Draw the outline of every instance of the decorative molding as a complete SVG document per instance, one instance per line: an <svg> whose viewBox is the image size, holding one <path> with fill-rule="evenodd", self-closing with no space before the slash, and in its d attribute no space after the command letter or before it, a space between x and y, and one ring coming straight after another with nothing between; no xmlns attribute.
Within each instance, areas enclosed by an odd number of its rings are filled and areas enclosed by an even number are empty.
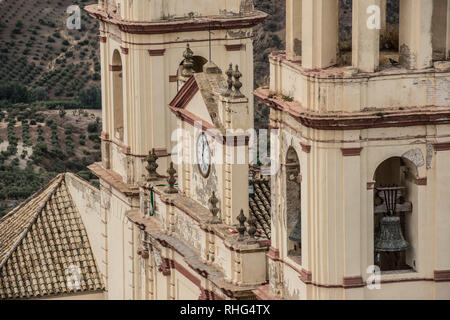
<svg viewBox="0 0 450 320"><path fill-rule="evenodd" d="M300 280L306 284L311 284L312 282L312 273L303 268L302 268L300 272Z"/></svg>
<svg viewBox="0 0 450 320"><path fill-rule="evenodd" d="M137 253L144 259L148 259L149 257L149 251L145 249L138 249Z"/></svg>
<svg viewBox="0 0 450 320"><path fill-rule="evenodd" d="M131 155L131 147L127 146L123 145L125 146L122 146L121 150L123 154L127 155Z"/></svg>
<svg viewBox="0 0 450 320"><path fill-rule="evenodd" d="M347 289L350 288L355 288L364 287L365 285L362 276L354 276L352 277L343 277L343 288Z"/></svg>
<svg viewBox="0 0 450 320"><path fill-rule="evenodd" d="M212 19L209 17L199 18L194 21L192 20L186 20L166 22L137 22L127 21L114 17L109 16L105 9L101 8L96 4L89 5L84 8L92 17L109 24L115 25L123 32L134 34L159 34L185 32L215 30L242 29L252 28L266 19L267 14L260 11L255 11L253 15L228 18L230 17L219 17Z"/></svg>
<svg viewBox="0 0 450 320"><path fill-rule="evenodd" d="M405 110L386 110L382 116L376 113L370 112L363 112L351 116L344 114L328 113L324 112L320 113L305 109L298 103L288 103L276 98L269 98L269 90L260 88L254 91L254 95L271 108L275 110L287 112L298 122L306 127L321 130L359 130L373 128L402 127L425 125L435 125L450 124L450 108L444 109L439 109L434 106L418 108L414 110L409 109ZM446 144L437 144L438 148L443 149L438 151L443 151L450 150L450 143Z"/></svg>
<svg viewBox="0 0 450 320"><path fill-rule="evenodd" d="M166 49L151 49L149 50L148 51L150 56L164 56Z"/></svg>
<svg viewBox="0 0 450 320"><path fill-rule="evenodd" d="M302 151L309 154L311 151L311 146L300 142L301 147Z"/></svg>
<svg viewBox="0 0 450 320"><path fill-rule="evenodd" d="M450 151L450 142L446 142L448 143L439 143L433 144L434 148L434 149L436 152L443 151Z"/></svg>
<svg viewBox="0 0 450 320"><path fill-rule="evenodd" d="M280 300L280 298L272 295L270 293L270 285L268 284L261 286L254 290L251 291L256 295L257 300L265 300L263 301L272 300Z"/></svg>
<svg viewBox="0 0 450 320"><path fill-rule="evenodd" d="M118 71L122 71L122 66L120 65L110 65L109 68L110 71L116 72Z"/></svg>
<svg viewBox="0 0 450 320"><path fill-rule="evenodd" d="M368 182L367 185L367 190L374 190L375 182Z"/></svg>
<svg viewBox="0 0 450 320"><path fill-rule="evenodd" d="M109 140L110 138L109 133L107 133L103 131L102 130L100 138L103 140Z"/></svg>
<svg viewBox="0 0 450 320"><path fill-rule="evenodd" d="M230 45L225 45L226 51L238 51L242 50L243 46L243 44L232 44Z"/></svg>
<svg viewBox="0 0 450 320"><path fill-rule="evenodd" d="M182 87L178 92L175 97L170 103L169 106L176 108L183 108L193 99L194 95L198 92L199 88L197 83L195 79L195 77L190 77L188 80Z"/></svg>
<svg viewBox="0 0 450 320"><path fill-rule="evenodd" d="M177 82L178 80L178 75L169 75L169 82Z"/></svg>
<svg viewBox="0 0 450 320"><path fill-rule="evenodd" d="M426 186L427 184L427 177L423 177L425 178L417 178L415 182L416 182L416 185L422 186Z"/></svg>
<svg viewBox="0 0 450 320"><path fill-rule="evenodd" d="M173 261L173 265L174 269L181 273L184 276L195 285L201 289L202 289L201 285L201 281L200 279L196 277L184 267L177 262L175 261Z"/></svg>
<svg viewBox="0 0 450 320"><path fill-rule="evenodd" d="M99 41L102 43L106 43L107 41L107 37L103 36L99 36Z"/></svg>
<svg viewBox="0 0 450 320"><path fill-rule="evenodd" d="M342 154L345 157L360 156L361 152L363 148L361 147L359 148L341 148Z"/></svg>
<svg viewBox="0 0 450 320"><path fill-rule="evenodd" d="M218 142L224 145L233 146L242 146L242 140L245 144L243 145L248 145L250 138L248 135L242 136L224 136L220 134L215 134L216 127L213 125L203 120L192 113L188 111L183 108L178 108L170 106L171 111L179 118L193 126L197 125L201 126L201 130L207 134Z"/></svg>
<svg viewBox="0 0 450 320"><path fill-rule="evenodd" d="M450 281L450 270L435 270L434 273L434 281L439 282L446 282Z"/></svg>
<svg viewBox="0 0 450 320"><path fill-rule="evenodd" d="M267 255L270 259L276 261L280 259L280 253L279 249L273 248L275 247L270 246L269 249L269 251Z"/></svg>
<svg viewBox="0 0 450 320"><path fill-rule="evenodd" d="M123 54L127 55L129 52L129 48L126 48L121 46L120 48L122 53Z"/></svg>
<svg viewBox="0 0 450 320"><path fill-rule="evenodd" d="M163 272L161 273L165 276L170 276L171 274L171 269L172 265L171 260L166 258L162 258L162 262L160 266L158 267L158 271Z"/></svg>

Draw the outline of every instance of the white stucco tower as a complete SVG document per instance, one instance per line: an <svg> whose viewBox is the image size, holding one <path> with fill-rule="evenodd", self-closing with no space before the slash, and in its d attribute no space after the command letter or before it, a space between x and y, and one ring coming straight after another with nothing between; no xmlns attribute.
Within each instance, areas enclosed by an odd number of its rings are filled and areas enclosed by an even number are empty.
<svg viewBox="0 0 450 320"><path fill-rule="evenodd" d="M132 184L142 177L144 156L154 147L160 158L160 169L164 172L167 165L166 159L171 152L171 137L176 123L167 106L180 87L179 76L179 69L184 60L183 54L188 43L194 54L194 70L201 73L203 64L211 58L222 70L226 69L229 63L238 64L246 77L243 81L244 94L249 95L253 87L253 60L252 27L264 20L265 14L254 10L253 1L241 0L200 1L196 0L179 1L173 0L110 0L86 7L89 14L100 20L100 30L103 106L103 167L114 171L122 176L124 182ZM253 114L253 103L250 103L250 113Z"/></svg>
<svg viewBox="0 0 450 320"><path fill-rule="evenodd" d="M265 18L266 14L254 10L253 1L249 0L100 0L98 4L90 5L84 9L100 22L100 38L102 89L102 162L89 167L101 180L101 216L106 229L98 231L103 243L104 257L102 262L106 267L106 281L107 297L111 299L135 299L134 285L135 281L137 230L125 220L125 214L139 206L139 189L137 185L145 173L146 155L154 148L158 156L159 172L164 175L170 161L172 132L177 128L176 119L169 109L168 105L188 77L182 77L184 54L189 44L193 62L190 71L201 72L204 64L211 59L224 71L230 63L238 65L245 76L242 80L245 95L250 97L253 86L253 61L252 28ZM250 118L253 119L253 104L250 100L249 107Z"/></svg>
<svg viewBox="0 0 450 320"><path fill-rule="evenodd" d="M271 143L272 151L281 167L272 178L272 246L269 254L270 286L259 290L266 295L287 299L448 299L450 295L450 221L449 216L450 138L450 63L448 54L450 49L450 0L287 0L286 52L275 52L270 55L271 71L270 85L256 90L255 94L271 107L270 126L277 133ZM378 280L379 286L372 286Z"/></svg>

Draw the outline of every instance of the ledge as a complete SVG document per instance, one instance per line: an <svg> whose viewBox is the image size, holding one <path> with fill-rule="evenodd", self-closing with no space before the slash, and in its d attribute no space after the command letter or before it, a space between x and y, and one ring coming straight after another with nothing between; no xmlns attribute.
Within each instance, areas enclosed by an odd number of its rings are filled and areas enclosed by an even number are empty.
<svg viewBox="0 0 450 320"><path fill-rule="evenodd" d="M370 73L360 72L352 66L333 66L321 69L311 69L303 67L301 61L292 61L287 59L284 51L277 51L279 52L274 52L269 55L269 59L274 62L285 65L292 68L300 74L304 76L325 80L330 79L344 79L342 80L366 79L389 76L410 75L419 75L437 73L446 73L450 72L449 68L440 67L448 61L440 61L436 62L434 67L421 70L407 69L403 67L386 65L380 66L380 70Z"/></svg>
<svg viewBox="0 0 450 320"><path fill-rule="evenodd" d="M316 112L308 110L296 101L285 101L281 96L275 95L266 87L260 87L254 91L254 95L261 100L271 108L289 113L295 120L306 127L323 130L358 130L372 128L399 127L423 125L433 125L450 124L450 108L433 106L416 108L401 108L386 110L387 109L362 112Z"/></svg>
<svg viewBox="0 0 450 320"><path fill-rule="evenodd" d="M100 179L104 181L123 194L130 197L139 197L139 190L136 186L124 183L121 176L112 170L108 169L104 169L100 163L95 163L87 167L91 172Z"/></svg>
<svg viewBox="0 0 450 320"><path fill-rule="evenodd" d="M223 243L229 250L243 253L262 252L269 251L270 241L263 237L256 238L254 243L250 243L247 241L237 241L238 235L229 233L229 227L235 227L223 224L211 224L210 221L212 216L209 210L195 201L189 198L184 196L180 193L172 194L167 194L163 191L168 187L157 185L166 184L165 180L153 181L155 182L141 184L140 187L146 190L152 188L156 195L157 194L161 201L167 205L175 206L178 209L198 223L201 229L206 232L214 234L225 242ZM146 223L150 218L139 212L138 216L135 212L131 217L133 222L137 222L143 224L146 228L142 230L146 230L147 226ZM248 235L246 240L249 240ZM152 220L157 220L153 218Z"/></svg>
<svg viewBox="0 0 450 320"><path fill-rule="evenodd" d="M162 20L154 22L142 21L137 22L124 20L120 17L116 15L111 16L103 9L98 7L98 4L92 4L84 8L91 16L101 21L112 24L117 25L121 31L133 34L159 34L181 32L185 32L215 30L240 29L251 28L261 23L268 15L260 11L255 11L249 15L224 17L220 15L219 16L197 17L194 19L189 18L176 20Z"/></svg>
<svg viewBox="0 0 450 320"><path fill-rule="evenodd" d="M184 243L182 240L164 233L158 220L152 217L143 217L139 211L133 210L126 213L127 218L132 222L136 224L147 233L150 238L155 240L163 247L172 249L182 256L185 263L190 267L192 274L185 275L195 284L200 285L193 275L196 274L210 281L226 295L231 298L243 297L247 297L253 293L251 292L263 283L261 283L254 285L236 285L226 281L223 273L216 267L212 265L208 265L202 262L199 253L194 250ZM180 268L176 262L168 264L178 270ZM183 270L185 274L187 272L191 273L187 270Z"/></svg>

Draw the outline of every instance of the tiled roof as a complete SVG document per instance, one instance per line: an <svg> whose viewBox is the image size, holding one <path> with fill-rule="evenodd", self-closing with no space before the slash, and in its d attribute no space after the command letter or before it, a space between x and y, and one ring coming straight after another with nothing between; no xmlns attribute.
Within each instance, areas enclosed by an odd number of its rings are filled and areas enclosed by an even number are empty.
<svg viewBox="0 0 450 320"><path fill-rule="evenodd" d="M270 181L265 179L256 179L249 182L253 185L254 191L253 195L250 195L249 201L250 213L256 218L257 222L257 228L261 235L266 237L267 239L271 239L271 207L270 200L271 196L270 185Z"/></svg>
<svg viewBox="0 0 450 320"><path fill-rule="evenodd" d="M64 180L64 175L60 175L14 210L0 220L0 299L24 299L78 293L100 292L104 290L102 279L95 262L85 228ZM73 277L74 272L82 277Z"/></svg>

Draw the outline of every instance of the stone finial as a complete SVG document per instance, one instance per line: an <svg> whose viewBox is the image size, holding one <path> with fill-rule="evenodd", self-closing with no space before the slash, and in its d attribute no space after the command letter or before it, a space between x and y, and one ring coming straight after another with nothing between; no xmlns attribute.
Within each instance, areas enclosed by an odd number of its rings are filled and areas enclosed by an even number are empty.
<svg viewBox="0 0 450 320"><path fill-rule="evenodd" d="M157 157L154 147L149 153L149 154L146 158L147 164L146 169L148 172L147 182L151 182L154 181L159 180L160 176L156 171L158 167L157 161L158 159L158 155Z"/></svg>
<svg viewBox="0 0 450 320"><path fill-rule="evenodd" d="M186 44L186 49L183 54L184 60L182 67L182 70L181 75L186 78L190 77L195 73L194 68L193 52L190 48L190 44Z"/></svg>
<svg viewBox="0 0 450 320"><path fill-rule="evenodd" d="M169 176L167 180L169 184L169 186L165 191L165 193L169 194L173 194L178 193L178 191L174 186L176 182L175 176L176 172L172 161L170 164L169 170L168 168L167 172Z"/></svg>
<svg viewBox="0 0 450 320"><path fill-rule="evenodd" d="M247 219L244 214L244 211L241 209L239 216L238 215L237 219L240 224L237 228L238 233L239 231L239 236L238 241L243 241L244 239L244 235L246 230L245 223Z"/></svg>
<svg viewBox="0 0 450 320"><path fill-rule="evenodd" d="M217 205L219 201L216 196L214 190L209 200L210 205L211 203L211 207L210 211L213 217L211 218L210 223L213 224L217 224L221 223L220 219L217 216L220 210L221 209L217 208Z"/></svg>
<svg viewBox="0 0 450 320"><path fill-rule="evenodd" d="M243 98L245 97L240 91L242 84L239 79L242 77L242 73L239 70L238 65L235 66L235 71L233 72L234 82L233 80L233 85L234 91L232 95L233 98Z"/></svg>
<svg viewBox="0 0 450 320"><path fill-rule="evenodd" d="M227 81L228 85L228 89L226 91L223 95L225 97L230 97L233 93L232 89L233 87L233 78L232 80L233 74L233 67L232 63L230 63L229 68L226 72L227 77L228 77Z"/></svg>
<svg viewBox="0 0 450 320"><path fill-rule="evenodd" d="M252 215L248 221L249 226L248 233L252 241L253 240L255 239L255 235L257 230L256 225L256 218L253 216Z"/></svg>

